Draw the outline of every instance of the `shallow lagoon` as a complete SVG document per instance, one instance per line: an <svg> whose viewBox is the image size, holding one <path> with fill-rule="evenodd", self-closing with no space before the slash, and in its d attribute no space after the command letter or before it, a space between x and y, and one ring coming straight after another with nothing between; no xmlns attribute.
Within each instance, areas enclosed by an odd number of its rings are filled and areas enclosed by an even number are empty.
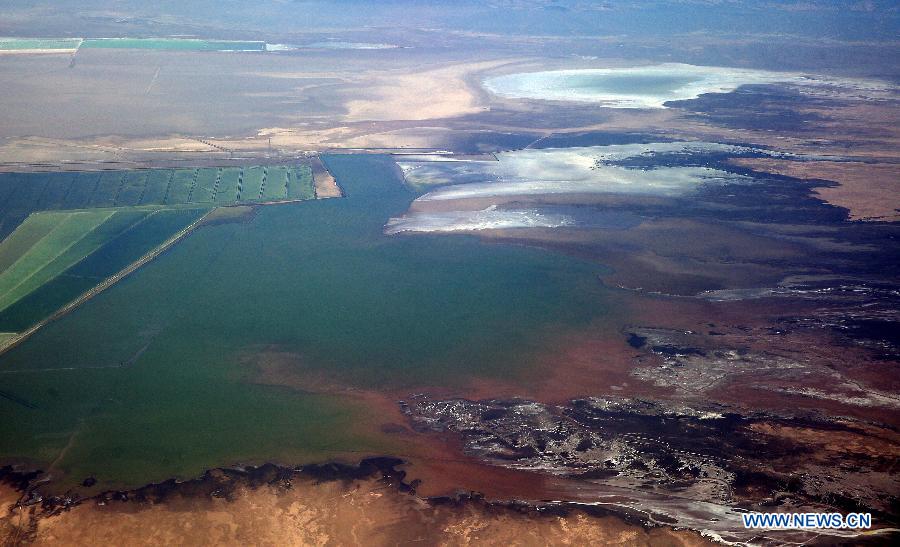
<svg viewBox="0 0 900 547"><path fill-rule="evenodd" d="M397 391L430 385L462 390L474 377L533 380L534 354L545 347L547 331L580 327L613 313L598 281L599 266L531 248L482 244L470 237L387 237L381 232L388 218L403 212L416 195L401 184L395 165L387 157L335 156L327 164L348 194L347 198L261 208L252 221L206 226L141 270L0 358L3 386L0 401L0 459L26 462L67 475L60 488L95 475L99 487L132 486L173 476L191 476L208 467L271 460L293 463L320 461L345 454L398 453L397 447L377 430L367 429L372 411L339 394L317 394L257 384L253 355L279 350L296 356L297 374L328 377L335 384Z"/></svg>
<svg viewBox="0 0 900 547"><path fill-rule="evenodd" d="M805 80L800 75L756 70L696 66L683 64L671 63L641 67L566 70L510 74L486 79L484 85L487 89L497 95L510 98L587 102L615 108L662 108L667 101L691 99L705 93L717 93L733 91L742 85L782 82L797 83Z"/></svg>

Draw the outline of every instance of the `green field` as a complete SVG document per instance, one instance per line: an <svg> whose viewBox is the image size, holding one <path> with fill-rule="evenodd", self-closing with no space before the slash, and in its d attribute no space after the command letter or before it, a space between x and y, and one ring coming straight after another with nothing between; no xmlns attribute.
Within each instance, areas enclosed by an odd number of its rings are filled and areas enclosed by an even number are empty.
<svg viewBox="0 0 900 547"><path fill-rule="evenodd" d="M170 183L174 176L174 170L150 170L147 177L145 189L140 203L141 205L154 204L161 204L166 202Z"/></svg>
<svg viewBox="0 0 900 547"><path fill-rule="evenodd" d="M240 201L256 201L260 199L261 189L264 171L262 167L254 166L250 166L243 170L240 194Z"/></svg>
<svg viewBox="0 0 900 547"><path fill-rule="evenodd" d="M265 182L263 193L263 199L279 200L286 198L286 192L287 174L288 168L283 166L271 166L266 169Z"/></svg>
<svg viewBox="0 0 900 547"><path fill-rule="evenodd" d="M33 214L28 220L17 228L15 232L0 243L0 272L4 272L36 243L50 232L56 225L60 214Z"/></svg>
<svg viewBox="0 0 900 547"><path fill-rule="evenodd" d="M0 273L0 312L61 273L95 250L99 242L87 236L115 215L115 211L105 210L37 213L24 222L9 239L16 245L9 247L0 247L0 261L7 262L16 254L15 260ZM22 241L32 243L24 249Z"/></svg>
<svg viewBox="0 0 900 547"><path fill-rule="evenodd" d="M193 190L199 170L193 169L190 170L180 169L175 171L169 187L168 195L165 204L170 205L184 203L188 203L192 196Z"/></svg>
<svg viewBox="0 0 900 547"><path fill-rule="evenodd" d="M157 210L118 208L75 211L35 212L9 237L0 244L0 325L0 332L21 330L31 325L20 321L3 321L7 310L34 293L56 295L50 308L58 307L76 298L81 293L61 290L57 285L41 293L41 289L62 274L88 280L90 285L94 285L124 268L197 219L207 209L183 209ZM24 310L33 312L49 307L33 298L24 304L27 309L14 311L13 315L21 319ZM43 317L28 313L35 322Z"/></svg>
<svg viewBox="0 0 900 547"><path fill-rule="evenodd" d="M239 178L240 180L241 169L237 168L222 168L219 184L216 195L216 204L226 204L231 203L237 200Z"/></svg>
<svg viewBox="0 0 900 547"><path fill-rule="evenodd" d="M89 207L95 208L98 207L111 207L115 205L120 188L124 181L125 172L114 171L112 172L103 172L89 202Z"/></svg>
<svg viewBox="0 0 900 547"><path fill-rule="evenodd" d="M287 199L315 199L315 194L312 171L310 167L306 165L296 167L288 170L287 193Z"/></svg>
<svg viewBox="0 0 900 547"><path fill-rule="evenodd" d="M314 199L311 171L308 165L294 166L249 166L245 167L156 169L121 171L34 173L0 173L0 239L6 237L33 211L120 207L143 205L229 205L239 202L249 202L285 199ZM242 189L239 196L238 187L243 172ZM266 185L262 186L265 175Z"/></svg>
<svg viewBox="0 0 900 547"><path fill-rule="evenodd" d="M220 174L221 169L201 169L198 174L196 184L191 198L191 202L196 203L212 203L215 201L216 187Z"/></svg>
<svg viewBox="0 0 900 547"><path fill-rule="evenodd" d="M140 204L147 184L148 171L134 171L126 172L123 179L123 183L115 200L115 206L134 206Z"/></svg>
<svg viewBox="0 0 900 547"><path fill-rule="evenodd" d="M272 200L314 198L309 166L277 166L217 167L81 172L21 173L0 173L0 332L20 332L35 324L152 250L214 206Z"/></svg>
<svg viewBox="0 0 900 547"><path fill-rule="evenodd" d="M99 184L103 173L94 172L96 173L73 173L73 179L68 189L65 200L61 209L78 209L88 207L91 201L91 198ZM22 182L23 185L34 184L35 176L26 176ZM0 187L6 182L6 177L0 175Z"/></svg>
<svg viewBox="0 0 900 547"><path fill-rule="evenodd" d="M0 309L0 332L14 332L24 330L48 316L107 278L114 275L157 247L199 218L207 209L181 208L152 210L136 209L97 210L97 213L112 213L107 219L87 233L57 262L41 271L40 276L17 293L19 298ZM43 221L43 217L65 217L84 213L34 213L22 227L28 233L41 231L45 228L32 220ZM5 277L12 268L0 274L0 291ZM18 229L7 241L20 239ZM0 247L0 258L4 257L2 245Z"/></svg>

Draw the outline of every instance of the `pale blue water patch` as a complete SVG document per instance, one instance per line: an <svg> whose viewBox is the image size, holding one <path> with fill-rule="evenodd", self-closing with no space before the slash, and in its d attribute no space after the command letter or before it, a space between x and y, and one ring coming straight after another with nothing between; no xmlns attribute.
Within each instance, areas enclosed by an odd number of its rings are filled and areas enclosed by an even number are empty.
<svg viewBox="0 0 900 547"><path fill-rule="evenodd" d="M430 233L475 232L486 230L575 227L584 228L625 229L639 225L642 220L639 216L629 212L605 210L594 207L559 205L542 205L531 208L502 208L493 206L480 210L466 210L439 212L415 211L390 219L384 229L385 234L390 235L402 233Z"/></svg>
<svg viewBox="0 0 900 547"><path fill-rule="evenodd" d="M539 203L543 196L598 194L625 194L675 197L688 195L702 188L716 185L751 184L752 177L708 165L695 159L726 155L764 154L765 152L748 147L708 142L658 142L563 148L528 149L497 153L494 161L433 161L429 158L410 157L398 163L408 184L415 188L432 188L417 198L409 212L390 219L384 229L386 235L407 232L451 232L522 228L558 228L562 227L625 228L639 224L641 219L633 216L623 217L590 205L532 205L527 208L505 205L522 198L536 198ZM472 210L472 200L478 200L480 210Z"/></svg>
<svg viewBox="0 0 900 547"><path fill-rule="evenodd" d="M596 92L612 94L648 96L669 95L676 93L687 86L700 82L702 78L698 76L684 76L669 74L606 74L587 73L583 74L573 74L568 79L567 84L570 89L591 93Z"/></svg>
<svg viewBox="0 0 900 547"><path fill-rule="evenodd" d="M418 198L419 202L488 197L583 193L610 193L649 194L673 196L687 193L705 184L722 184L748 182L748 177L711 167L674 165L662 165L649 169L615 164L625 160L663 154L670 156L716 153L745 153L748 148L716 143L692 142L673 142L548 149L531 149L497 153L497 161L421 162L398 162L406 179L414 187L438 187Z"/></svg>
<svg viewBox="0 0 900 547"><path fill-rule="evenodd" d="M782 82L795 83L803 81L804 77L798 74L717 67L706 67L672 63L641 67L566 70L511 74L486 79L483 86L495 94L503 97L563 101L589 102L616 108L662 108L667 101L691 99L704 93L733 91L741 85Z"/></svg>
<svg viewBox="0 0 900 547"><path fill-rule="evenodd" d="M322 41L305 45L304 48L313 49L330 49L341 50L345 49L356 50L373 50L396 49L401 47L395 44L379 43L357 42L335 41Z"/></svg>
<svg viewBox="0 0 900 547"><path fill-rule="evenodd" d="M569 215L554 213L546 213L536 209L498 209L495 205L482 210L470 211L427 212L412 212L399 217L391 218L385 226L385 234L390 235L406 232L458 232L502 229L547 227L552 228L574 225L576 221Z"/></svg>

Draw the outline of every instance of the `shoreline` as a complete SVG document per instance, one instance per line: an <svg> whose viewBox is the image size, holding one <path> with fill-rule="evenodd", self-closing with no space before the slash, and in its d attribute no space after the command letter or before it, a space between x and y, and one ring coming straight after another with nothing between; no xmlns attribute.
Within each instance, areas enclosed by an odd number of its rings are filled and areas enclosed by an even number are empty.
<svg viewBox="0 0 900 547"><path fill-rule="evenodd" d="M219 467L210 469L195 478L184 480L170 479L132 489L108 490L86 497L62 495L44 498L40 493L40 472L17 470L10 466L0 467L0 487L5 486L21 495L5 516L0 510L0 531L10 524L2 522L17 512L28 515L27 526L17 532L20 543L41 543L41 528L45 522L58 521L78 511L100 511L131 515L156 508L172 506L182 513L202 510L204 504L221 500L226 504L236 504L242 498L270 489L278 496L313 485L339 485L344 498L374 482L380 494L401 502L419 504L425 511L444 512L487 520L499 515L533 525L547 525L574 518L594 527L630 530L629 536L639 532L649 535L676 536L682 545L710 545L715 544L696 531L671 527L643 519L637 510L633 514L596 505L558 501L526 501L514 499L488 499L478 492L460 490L451 495L421 497L416 492L418 480L407 480L407 472L400 468L409 462L390 456L361 458L355 465L336 461L295 466L267 463L256 466Z"/></svg>
<svg viewBox="0 0 900 547"><path fill-rule="evenodd" d="M388 505L388 512L373 518L370 507L363 508L372 527L397 525L406 529L419 527L422 514L431 539L445 543L458 538L459 532L490 531L492 523L499 520L504 528L526 528L531 536L555 531L557 538L576 542L587 529L611 544L610 533L630 544L700 546L744 544L745 539L723 536L719 531L677 526L645 511L601 501L592 503L560 500L525 500L514 498L488 498L480 492L460 489L448 495L422 496L417 493L418 479L408 480L405 460L390 456L362 457L356 464L334 461L293 466L268 463L255 466L214 467L191 479L181 480L173 478L131 489L106 490L90 496L64 495L44 498L40 493L40 473L0 466L0 540L14 539L13 544L56 544L55 528L80 530L94 540L97 535L135 534L135 527L153 526L155 532L182 533L179 529L166 529L167 523L160 515L200 524L192 533L209 533L201 526L211 512L220 521L223 513L243 513L248 520L273 519L289 529L293 525L303 526L297 533L320 533L324 523L342 527L340 520L349 517L339 511L316 515L320 523L283 521L283 515L269 513L295 500L314 501L324 488L339 506L362 498L367 505L376 500ZM817 539L832 542L877 540L897 533L897 529L888 527L861 531L823 530L819 531L761 530L753 536L759 545L773 545L802 540ZM153 537L138 535L132 538L139 544L153 544ZM460 526L435 526L435 521L460 520ZM94 520L109 528L88 530ZM241 537L234 529L235 537L217 539L230 543ZM498 541L498 537L481 537L477 541ZM10 492L19 497L11 504ZM395 506L406 508L398 514ZM72 544L89 544L78 540Z"/></svg>

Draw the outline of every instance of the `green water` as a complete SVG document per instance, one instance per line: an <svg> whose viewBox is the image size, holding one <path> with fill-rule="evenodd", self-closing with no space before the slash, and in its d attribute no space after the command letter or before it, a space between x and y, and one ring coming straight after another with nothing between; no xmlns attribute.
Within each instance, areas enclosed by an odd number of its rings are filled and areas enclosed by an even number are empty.
<svg viewBox="0 0 900 547"><path fill-rule="evenodd" d="M77 481L94 474L105 485L134 485L171 476L189 476L213 466L252 461L317 461L345 452L390 453L393 447L379 434L356 427L368 411L341 398L253 384L254 367L241 358L264 349L295 353L305 373L315 373L355 387L413 390L422 386L463 386L473 376L541 381L531 358L551 328L580 326L609 312L597 280L597 266L531 248L482 244L470 237L385 237L381 228L388 217L403 211L415 195L401 184L390 160L372 156L333 156L326 160L348 198L263 207L252 221L204 227L138 272L0 358L0 459L30 460L45 466L70 444L55 468Z"/></svg>
<svg viewBox="0 0 900 547"><path fill-rule="evenodd" d="M203 39L181 38L89 38L85 39L77 38L0 38L0 50L23 50L27 49L40 50L69 49L96 49L100 48L113 49L140 49L182 51L223 51L227 52L250 51L266 51L266 44L262 41L207 40Z"/></svg>
<svg viewBox="0 0 900 547"><path fill-rule="evenodd" d="M51 38L47 39L39 38L0 38L0 50L64 50L77 49L81 42L81 38Z"/></svg>
<svg viewBox="0 0 900 547"><path fill-rule="evenodd" d="M232 41L168 38L103 38L99 39L85 39L81 46L82 49L105 48L166 50L197 51L265 51L265 42L257 41Z"/></svg>

